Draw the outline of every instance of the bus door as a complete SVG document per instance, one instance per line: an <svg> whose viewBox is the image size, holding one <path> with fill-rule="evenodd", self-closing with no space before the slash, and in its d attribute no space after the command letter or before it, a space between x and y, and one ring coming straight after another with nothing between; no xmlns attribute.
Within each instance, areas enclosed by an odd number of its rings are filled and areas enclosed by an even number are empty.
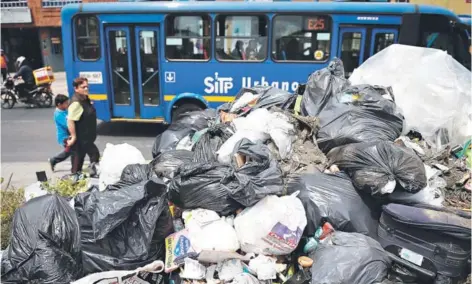
<svg viewBox="0 0 472 284"><path fill-rule="evenodd" d="M398 31L397 29L381 28L373 28L372 31L371 44L370 48L369 57L379 52L390 45L394 43L398 42Z"/></svg>
<svg viewBox="0 0 472 284"><path fill-rule="evenodd" d="M348 77L351 75L355 68L357 68L364 60L364 54L366 39L366 28L350 27L341 27L339 32L338 51L338 56L343 62L346 75Z"/></svg>
<svg viewBox="0 0 472 284"><path fill-rule="evenodd" d="M117 118L139 118L150 119L159 117L163 117L163 112L160 106L161 98L159 75L158 46L158 41L159 29L155 26L112 26L106 28L108 62L111 96L112 117Z"/></svg>

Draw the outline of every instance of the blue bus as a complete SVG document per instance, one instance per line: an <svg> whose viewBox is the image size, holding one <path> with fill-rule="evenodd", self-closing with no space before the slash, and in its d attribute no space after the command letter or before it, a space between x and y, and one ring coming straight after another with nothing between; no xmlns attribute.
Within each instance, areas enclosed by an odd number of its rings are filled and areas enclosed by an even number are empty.
<svg viewBox="0 0 472 284"><path fill-rule="evenodd" d="M467 34L470 40L471 36L472 16L470 15L459 15L459 17L463 24L466 25L467 29L466 27Z"/></svg>
<svg viewBox="0 0 472 284"><path fill-rule="evenodd" d="M106 3L72 4L64 7L61 14L64 56L69 91L73 94L72 81L76 76L89 78L90 96L96 107L99 119L106 121L117 121L124 120L168 123L180 113L219 105L231 101L241 88L258 85L272 86L292 92L315 70L325 67L333 57L342 58L348 75L364 61L390 44L398 43L444 49L459 61L470 68L470 58L465 27L454 13L441 7L406 4L371 3L283 2L141 2L127 3Z"/></svg>

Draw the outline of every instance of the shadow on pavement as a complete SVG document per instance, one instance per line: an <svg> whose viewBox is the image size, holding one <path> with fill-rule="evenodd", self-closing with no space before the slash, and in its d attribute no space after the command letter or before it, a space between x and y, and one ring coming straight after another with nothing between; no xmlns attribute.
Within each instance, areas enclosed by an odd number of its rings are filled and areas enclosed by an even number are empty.
<svg viewBox="0 0 472 284"><path fill-rule="evenodd" d="M123 136L146 137L154 137L159 134L163 132L168 126L162 124L156 123L148 123L126 122L99 122L97 127L97 131L98 135L109 136Z"/></svg>

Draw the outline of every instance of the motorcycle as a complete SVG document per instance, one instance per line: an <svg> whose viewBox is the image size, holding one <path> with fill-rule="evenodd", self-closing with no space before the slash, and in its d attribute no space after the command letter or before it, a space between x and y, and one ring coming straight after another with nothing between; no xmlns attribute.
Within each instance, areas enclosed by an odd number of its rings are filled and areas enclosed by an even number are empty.
<svg viewBox="0 0 472 284"><path fill-rule="evenodd" d="M1 107L4 109L11 109L18 102L35 105L35 106L44 108L51 107L53 99L53 94L51 90L51 85L50 83L37 86L34 86L33 90L28 90L29 96L21 96L17 87L19 85L24 82L20 79L15 80L9 76L4 83L1 89Z"/></svg>

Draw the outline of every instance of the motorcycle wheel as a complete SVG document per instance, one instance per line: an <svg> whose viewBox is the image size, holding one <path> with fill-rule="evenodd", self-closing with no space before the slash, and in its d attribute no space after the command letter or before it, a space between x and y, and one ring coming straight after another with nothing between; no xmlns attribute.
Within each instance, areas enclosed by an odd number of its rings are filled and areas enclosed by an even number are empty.
<svg viewBox="0 0 472 284"><path fill-rule="evenodd" d="M9 92L2 92L1 95L1 105L2 109L12 109L16 102L14 95Z"/></svg>
<svg viewBox="0 0 472 284"><path fill-rule="evenodd" d="M40 94L38 100L38 104L39 106L44 108L48 108L52 106L53 97L52 93L48 92L44 92Z"/></svg>

